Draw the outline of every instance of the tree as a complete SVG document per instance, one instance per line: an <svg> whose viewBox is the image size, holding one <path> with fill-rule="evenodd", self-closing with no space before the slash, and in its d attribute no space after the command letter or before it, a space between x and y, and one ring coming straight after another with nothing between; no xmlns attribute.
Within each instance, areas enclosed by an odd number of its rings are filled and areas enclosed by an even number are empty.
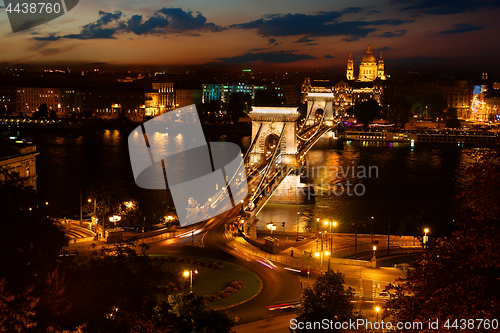
<svg viewBox="0 0 500 333"><path fill-rule="evenodd" d="M2 279L0 282L0 333L17 332L24 332L28 329L36 327L36 323L34 320L34 309L37 305L38 299L28 295L31 293L32 289L27 290L20 295L14 295L5 290L6 280Z"/></svg>
<svg viewBox="0 0 500 333"><path fill-rule="evenodd" d="M163 314L159 313L158 319L163 323L171 322L172 328L172 332L179 333L201 332L208 333L229 333L234 324L226 314L211 309L207 309L203 301L205 299L192 293L186 294L168 295L168 304L163 304ZM167 314L164 314L165 310L167 310Z"/></svg>
<svg viewBox="0 0 500 333"><path fill-rule="evenodd" d="M63 248L69 243L61 227L48 218L44 201L40 199L32 187L25 186L25 180L16 173L0 168L0 226L2 231L0 235L0 308L5 308L0 311L0 332L24 332L33 327L38 327L35 314L45 287L46 278L56 269L58 262L58 256Z"/></svg>
<svg viewBox="0 0 500 333"><path fill-rule="evenodd" d="M417 332L445 332L444 325L448 319L450 324L463 318L498 318L500 314L500 278L500 241L500 170L500 149L496 147L473 152L472 157L475 162L464 173L469 176L467 186L458 199L462 208L459 215L461 219L457 221L457 229L450 237L432 240L416 263L416 270L408 277L400 281L399 285L391 285L386 289L393 295L387 303L387 309L383 316L400 321L425 321L438 319L440 323L439 330L428 330L424 323L424 330L413 330ZM478 332L482 329L469 329L468 332ZM413 332L409 329L404 332Z"/></svg>
<svg viewBox="0 0 500 333"><path fill-rule="evenodd" d="M422 208L417 212L406 217L400 221L398 231L400 235L409 235L420 238L424 235L424 229L429 228L432 232L432 237L445 237L450 235L455 228L453 219L450 215L443 213L439 213L440 210L437 210L432 207L425 208Z"/></svg>
<svg viewBox="0 0 500 333"><path fill-rule="evenodd" d="M50 109L50 118L54 119L57 118L57 111L53 109Z"/></svg>
<svg viewBox="0 0 500 333"><path fill-rule="evenodd" d="M49 113L48 112L48 108L47 104L44 103L40 105L36 114L38 118L47 118Z"/></svg>
<svg viewBox="0 0 500 333"><path fill-rule="evenodd" d="M238 122L239 118L245 115L245 111L248 111L252 105L252 98L250 94L241 92L231 94L230 99L227 110L230 115L233 122Z"/></svg>
<svg viewBox="0 0 500 333"><path fill-rule="evenodd" d="M278 95L278 90L273 89L267 90L259 90L255 92L255 102L254 104L258 106L282 106L284 103L284 99L279 96Z"/></svg>
<svg viewBox="0 0 500 333"><path fill-rule="evenodd" d="M302 297L302 302L303 306L302 311L296 320L303 322L308 322L321 321L326 318L336 321L348 321L356 317L354 306L351 302L353 299L354 291L351 287L347 288L344 287L344 275L339 272L329 271L317 279L312 288L307 287L304 291Z"/></svg>
<svg viewBox="0 0 500 333"><path fill-rule="evenodd" d="M63 229L47 216L45 201L40 199L33 188L25 185L24 179L17 174L3 169L0 173L0 210L1 214L0 225L2 231L0 235L0 278L6 278L6 289L15 294L19 294L34 286L35 290L49 272L53 271L57 265L57 258L63 248L68 245L68 240Z"/></svg>
<svg viewBox="0 0 500 333"><path fill-rule="evenodd" d="M149 256L137 255L132 243L120 243L109 249L104 249L87 257L68 258L61 263L56 277L52 277L53 293L49 289L44 296L48 299L40 301L43 306L39 310L36 317L40 328L54 327L60 330L73 330L81 326L85 327L87 332L129 332L127 327L137 320L147 322L153 317L153 310L157 303L157 295L161 293L161 285L165 282L164 275L159 266L153 265Z"/></svg>
<svg viewBox="0 0 500 333"><path fill-rule="evenodd" d="M84 208L86 212L93 212L94 208L94 201L95 199L96 210L96 214L102 223L101 217L106 221L106 219L109 215L118 214L124 209L123 204L128 201L131 201L127 195L123 181L119 180L111 180L104 182L92 186L87 193L90 199L90 202L87 201Z"/></svg>
<svg viewBox="0 0 500 333"><path fill-rule="evenodd" d="M391 121L398 125L402 127L409 121L411 111L412 103L405 97L400 96L396 96L394 100L390 105L389 116Z"/></svg>
<svg viewBox="0 0 500 333"><path fill-rule="evenodd" d="M373 121L376 117L380 116L381 108L380 104L375 100L371 99L361 103L357 109L356 107L356 116L358 120L358 122L363 124L366 126Z"/></svg>
<svg viewBox="0 0 500 333"><path fill-rule="evenodd" d="M215 101L209 101L203 104L202 103L201 114L203 117L203 121L211 123L216 122L217 118L217 114L222 110L222 102L219 100Z"/></svg>
<svg viewBox="0 0 500 333"><path fill-rule="evenodd" d="M423 102L425 105L427 110L426 110L428 114L425 116L429 116L433 118L442 118L444 114L444 111L448 108L448 104L446 100L442 94L434 93L425 96Z"/></svg>

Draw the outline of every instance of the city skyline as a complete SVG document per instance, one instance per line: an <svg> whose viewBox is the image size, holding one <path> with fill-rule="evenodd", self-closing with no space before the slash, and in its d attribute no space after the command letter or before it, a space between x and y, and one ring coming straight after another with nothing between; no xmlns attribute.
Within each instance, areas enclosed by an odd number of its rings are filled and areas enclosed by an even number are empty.
<svg viewBox="0 0 500 333"><path fill-rule="evenodd" d="M500 3L493 1L448 1L394 0L372 2L360 1L338 1L334 3L323 1L278 1L266 2L258 0L242 3L235 3L224 0L213 2L171 0L173 1L150 1L146 4L123 1L112 1L105 4L94 2L80 2L77 7L66 15L48 23L25 31L12 34L4 7L0 14L0 26L3 32L3 49L0 53L0 62L8 65L29 64L163 65L175 66L215 64L236 65L263 65L292 68L332 67L345 70L350 52L357 64L360 60L370 42L377 59L382 51L391 69L417 70L423 68L500 71L495 58L495 47L492 43L499 25L495 20L500 8Z"/></svg>

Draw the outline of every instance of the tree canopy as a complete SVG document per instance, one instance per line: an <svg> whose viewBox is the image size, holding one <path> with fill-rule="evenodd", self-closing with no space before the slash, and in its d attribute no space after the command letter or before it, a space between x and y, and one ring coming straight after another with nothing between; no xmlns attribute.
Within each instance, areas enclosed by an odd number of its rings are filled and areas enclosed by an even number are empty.
<svg viewBox="0 0 500 333"><path fill-rule="evenodd" d="M354 295L352 287L344 288L344 276L341 272L327 271L325 274L320 276L315 282L312 288L307 287L303 292L302 299L303 308L297 320L303 322L320 322L326 318L336 321L347 321L356 317L352 301Z"/></svg>
<svg viewBox="0 0 500 333"><path fill-rule="evenodd" d="M366 101L365 101L360 104L359 107L356 107L355 114L357 118L359 123L366 125L372 122L376 117L380 116L381 108L380 104L375 100L371 99Z"/></svg>
<svg viewBox="0 0 500 333"><path fill-rule="evenodd" d="M416 263L416 270L398 284L389 286L388 290L392 295L384 315L400 321L425 321L438 319L441 323L440 330L419 330L419 332L445 332L442 324L449 320L452 325L455 320L474 318L492 319L500 317L500 252L500 171L500 151L497 147L474 151L472 157L475 162L465 172L469 177L467 186L458 199L462 204L456 231L449 237L431 240L426 250ZM482 331L472 329L467 332Z"/></svg>

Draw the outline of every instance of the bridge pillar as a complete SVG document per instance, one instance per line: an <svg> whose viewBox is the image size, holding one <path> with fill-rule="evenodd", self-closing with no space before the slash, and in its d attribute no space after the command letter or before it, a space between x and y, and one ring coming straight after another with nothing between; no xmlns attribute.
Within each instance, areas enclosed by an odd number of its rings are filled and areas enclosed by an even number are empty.
<svg viewBox="0 0 500 333"><path fill-rule="evenodd" d="M250 154L250 163L258 165L264 163L267 157L271 156L274 143L277 143L284 126L286 126L280 149L282 159L275 162L281 164L282 167L291 166L298 169L300 166L297 157L297 126L296 122L300 115L296 108L286 107L253 107L252 111L248 114L252 121L252 142L257 136L257 140ZM311 187L300 182L300 176L292 173L285 178L271 198L269 202L296 204L302 204L315 202Z"/></svg>
<svg viewBox="0 0 500 333"><path fill-rule="evenodd" d="M318 93L310 92L306 94L307 108L307 112L311 114L308 120L308 124L313 123L316 115L319 110L322 110L324 114L324 123L329 126L333 126L334 121L334 117L338 115L338 110L335 106L334 97L334 93L328 93L324 92Z"/></svg>
<svg viewBox="0 0 500 333"><path fill-rule="evenodd" d="M252 121L252 143L256 136L262 124L259 136L250 154L250 163L255 164L260 164L264 162L266 158L272 154L273 144L277 142L286 123L284 136L281 143L281 164L284 166L298 166L296 157L297 149L297 129L296 122L300 115L296 108L290 107L253 107L251 112L248 114Z"/></svg>

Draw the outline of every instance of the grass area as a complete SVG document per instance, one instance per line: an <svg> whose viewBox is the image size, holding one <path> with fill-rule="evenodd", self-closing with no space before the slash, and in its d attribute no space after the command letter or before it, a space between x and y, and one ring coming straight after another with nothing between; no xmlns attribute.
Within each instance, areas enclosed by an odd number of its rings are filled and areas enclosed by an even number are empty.
<svg viewBox="0 0 500 333"><path fill-rule="evenodd" d="M197 295L204 296L211 295L220 291L227 287L230 282L239 281L243 282L242 288L229 296L220 300L211 302L207 304L212 309L223 308L237 304L247 300L257 294L261 286L260 278L253 272L243 267L227 262L205 258L185 256L181 258L200 260L209 263L217 262L223 265L223 268L212 268L201 265L180 262L158 261L163 267L177 270L181 273L186 270L197 270L199 274L193 274L193 293ZM181 290L168 292L171 294L183 293L189 293L189 288ZM179 258L179 256L154 256L155 258L168 257ZM188 277L186 281L190 281Z"/></svg>

